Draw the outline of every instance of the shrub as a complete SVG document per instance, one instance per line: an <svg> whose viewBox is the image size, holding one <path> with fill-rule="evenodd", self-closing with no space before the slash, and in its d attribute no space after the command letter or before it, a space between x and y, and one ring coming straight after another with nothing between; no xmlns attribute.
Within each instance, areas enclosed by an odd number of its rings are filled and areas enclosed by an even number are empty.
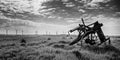
<svg viewBox="0 0 120 60"><path fill-rule="evenodd" d="M49 40L51 40L51 38L46 39Z"/></svg>

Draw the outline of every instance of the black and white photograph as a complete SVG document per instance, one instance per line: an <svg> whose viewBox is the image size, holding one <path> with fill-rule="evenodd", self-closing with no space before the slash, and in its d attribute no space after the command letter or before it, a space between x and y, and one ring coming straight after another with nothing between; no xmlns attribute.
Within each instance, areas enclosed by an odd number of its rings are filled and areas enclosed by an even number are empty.
<svg viewBox="0 0 120 60"><path fill-rule="evenodd" d="M0 0L0 60L120 60L120 0Z"/></svg>

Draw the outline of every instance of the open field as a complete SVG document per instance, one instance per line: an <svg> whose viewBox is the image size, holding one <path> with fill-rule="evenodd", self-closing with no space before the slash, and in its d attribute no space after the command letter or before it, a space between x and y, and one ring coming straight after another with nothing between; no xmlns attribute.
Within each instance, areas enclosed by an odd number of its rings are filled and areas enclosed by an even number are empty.
<svg viewBox="0 0 120 60"><path fill-rule="evenodd" d="M111 37L112 44L110 45L105 45L107 46L103 45L98 47L99 46L92 46L86 45L82 46L82 47L78 44L71 46L67 45L76 38L76 36L72 36L72 38L69 38L64 35L56 35L58 36L52 35L26 35L22 36L16 35L18 36L10 35L6 36L4 35L0 35L0 60L120 60L120 37ZM26 46L20 46L20 41L22 38L26 40L27 42Z"/></svg>

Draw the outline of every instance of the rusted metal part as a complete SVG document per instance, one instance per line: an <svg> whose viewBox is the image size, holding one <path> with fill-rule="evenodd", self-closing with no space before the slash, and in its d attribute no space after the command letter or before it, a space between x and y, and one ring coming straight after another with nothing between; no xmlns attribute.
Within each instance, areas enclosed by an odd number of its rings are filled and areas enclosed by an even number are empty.
<svg viewBox="0 0 120 60"><path fill-rule="evenodd" d="M91 44L89 45L92 45L96 44L95 41L98 40L100 41L98 45L100 45L108 40L109 40L109 45L111 43L110 40L110 38L106 38L101 28L103 25L104 24L100 23L97 21L91 24L87 25L85 25L83 18L81 19L83 24L79 24L79 27L77 27L73 29L72 28L69 32L71 33L77 30L79 33L78 37L72 42L68 45L73 45L80 41L82 42L84 39L85 43ZM89 26L93 25L93 27L91 27ZM97 36L95 35L96 33L97 35ZM99 39L96 38L98 37ZM93 40L93 38L94 38L94 39Z"/></svg>

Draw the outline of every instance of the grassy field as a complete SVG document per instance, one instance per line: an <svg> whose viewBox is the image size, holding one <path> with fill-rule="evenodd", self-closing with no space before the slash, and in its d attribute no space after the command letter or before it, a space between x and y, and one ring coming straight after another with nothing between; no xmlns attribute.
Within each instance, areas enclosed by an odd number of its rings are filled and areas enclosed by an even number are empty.
<svg viewBox="0 0 120 60"><path fill-rule="evenodd" d="M52 35L26 35L22 36L16 35L18 36L10 35L6 36L4 35L0 35L0 60L120 60L120 37L111 37L112 44L110 45L93 46L86 45L82 46L82 47L78 44L71 46L67 45L76 38L76 36L72 36L72 38L69 38L64 35L56 35L58 36ZM27 43L26 42L26 46L20 46L20 41L21 39L25 39Z"/></svg>

